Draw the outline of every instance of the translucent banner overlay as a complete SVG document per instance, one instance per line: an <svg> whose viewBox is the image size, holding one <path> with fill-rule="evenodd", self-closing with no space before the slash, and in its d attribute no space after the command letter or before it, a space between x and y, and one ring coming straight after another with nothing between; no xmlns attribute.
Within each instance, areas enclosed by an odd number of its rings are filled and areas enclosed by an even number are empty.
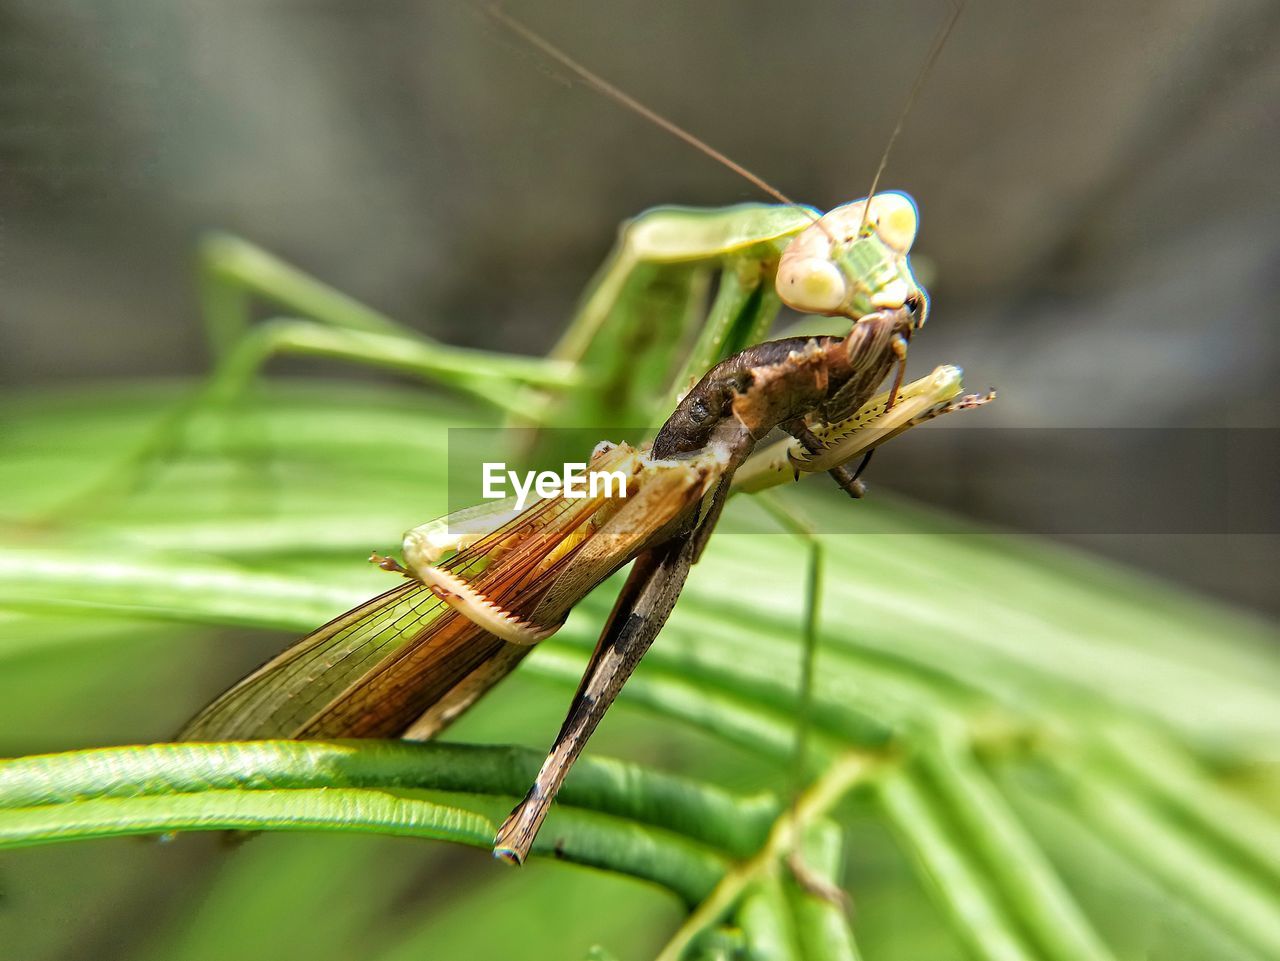
<svg viewBox="0 0 1280 961"><path fill-rule="evenodd" d="M828 533L953 531L950 518L876 508L877 499L900 504L900 495L954 512L983 530L1013 529L1042 534L1280 534L1280 428L953 428L939 422L919 428L884 445L863 474L870 491L862 502L847 498L822 474L780 487L827 491L845 501L847 510L823 510L810 519ZM586 463L600 440L642 442L645 430L460 428L449 430L449 503L451 512L484 503L484 464L500 464L527 482L529 471L562 474L566 463ZM731 510L724 520L728 530L778 531L759 511Z"/></svg>

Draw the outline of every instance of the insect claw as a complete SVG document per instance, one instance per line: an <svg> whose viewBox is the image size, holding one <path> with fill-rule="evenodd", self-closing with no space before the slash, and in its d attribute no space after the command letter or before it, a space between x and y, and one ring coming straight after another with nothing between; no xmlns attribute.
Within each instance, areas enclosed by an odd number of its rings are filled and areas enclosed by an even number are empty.
<svg viewBox="0 0 1280 961"><path fill-rule="evenodd" d="M997 396L996 388L990 388L986 394L970 394L962 396L942 409L939 413L971 409L982 406L995 400Z"/></svg>
<svg viewBox="0 0 1280 961"><path fill-rule="evenodd" d="M805 457L801 456L801 452L793 449L786 452L787 460L791 467L793 472L793 480L798 481L801 476L804 469L802 465L805 461Z"/></svg>

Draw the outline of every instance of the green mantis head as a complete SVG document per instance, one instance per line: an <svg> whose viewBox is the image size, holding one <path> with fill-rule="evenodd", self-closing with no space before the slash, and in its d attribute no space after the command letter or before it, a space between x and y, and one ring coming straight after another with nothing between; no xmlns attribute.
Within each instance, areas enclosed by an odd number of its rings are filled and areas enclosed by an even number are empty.
<svg viewBox="0 0 1280 961"><path fill-rule="evenodd" d="M775 285L782 301L797 311L858 319L879 310L911 307L916 315L915 327L923 326L928 314L928 296L915 279L909 263L909 251L917 232L918 216L915 201L904 192L888 191L854 202L833 209L794 238L781 256Z"/></svg>

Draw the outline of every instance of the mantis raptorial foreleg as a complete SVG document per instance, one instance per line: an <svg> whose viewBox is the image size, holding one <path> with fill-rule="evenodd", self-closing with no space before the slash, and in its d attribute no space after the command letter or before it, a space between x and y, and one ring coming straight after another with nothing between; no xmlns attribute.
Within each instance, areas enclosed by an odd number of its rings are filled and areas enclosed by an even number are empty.
<svg viewBox="0 0 1280 961"><path fill-rule="evenodd" d="M129 490L147 469L181 446L189 424L204 411L224 411L244 396L254 378L274 356L295 354L341 359L406 374L455 389L532 426L609 427L645 425L698 375L723 357L763 338L779 308L771 279L782 247L816 215L807 208L746 204L721 209L654 208L624 225L617 247L605 263L565 334L546 359L458 348L434 340L353 299L245 240L214 234L201 245L199 263L201 299L208 336L216 357L215 369L204 385L154 427L142 444L83 498L95 504L107 490ZM256 302L282 312L273 318L254 323ZM717 293L708 307L708 293L714 280Z"/></svg>
<svg viewBox="0 0 1280 961"><path fill-rule="evenodd" d="M291 354L337 358L410 375L450 387L509 414L529 409L516 403L517 388L526 384L559 391L575 385L579 377L574 365L551 358L526 357L455 347L436 341L359 302L243 239L216 233L201 243L198 260L201 301L206 329L215 358L214 372L193 394L166 415L110 473L56 512L59 517L74 511L76 503L97 504L105 494L136 487L150 468L182 445L189 424L204 411L224 411L240 399L264 365L276 355ZM254 324L255 300L288 313Z"/></svg>
<svg viewBox="0 0 1280 961"><path fill-rule="evenodd" d="M809 739L812 723L813 693L821 616L821 594L824 559L823 543L807 520L770 492L761 495L760 503L782 528L799 539L807 547L807 561L800 633L802 649L796 699L796 724L792 763L793 773L790 814L800 830L799 801L809 782ZM808 893L847 908L849 898L834 880L805 862L803 846L796 846L788 853L787 864L798 884Z"/></svg>
<svg viewBox="0 0 1280 961"><path fill-rule="evenodd" d="M588 427L649 426L656 411L668 412L679 394L719 360L765 338L779 307L772 280L782 248L817 215L808 208L755 204L706 209L667 207L653 208L623 225L615 248L597 274L572 322L549 356L575 365L583 374L578 384L561 392L550 408L557 425ZM714 280L716 293L708 306L708 292Z"/></svg>
<svg viewBox="0 0 1280 961"><path fill-rule="evenodd" d="M501 405L494 388L522 383L557 388L576 382L572 366L550 358L526 357L455 347L433 339L357 301L247 241L219 233L203 241L198 258L205 325L224 384L247 381L270 357L283 353L300 353L343 358L416 375L453 387L491 404ZM278 309L280 320L254 326L249 306L255 298Z"/></svg>

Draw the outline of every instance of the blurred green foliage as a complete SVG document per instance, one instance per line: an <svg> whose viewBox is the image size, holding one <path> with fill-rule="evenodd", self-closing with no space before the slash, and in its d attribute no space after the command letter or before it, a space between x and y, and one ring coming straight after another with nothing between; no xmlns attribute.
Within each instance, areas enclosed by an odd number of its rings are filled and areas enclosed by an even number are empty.
<svg viewBox="0 0 1280 961"><path fill-rule="evenodd" d="M1280 787L1272 754L1280 728L1280 674L1273 627L1112 566L1022 537L983 533L880 495L855 505L813 489L788 492L810 517L854 510L869 533L824 537L828 562L815 709L815 775L852 748L878 764L836 811L845 851L837 872L855 900L857 944L865 958L1262 958L1280 955ZM172 388L118 387L6 396L0 478L6 524L0 555L0 747L9 756L165 740L199 705L295 636L389 583L360 559L443 509L447 427L483 423L475 413L435 394L316 385L272 388L230 423L216 415L198 421L180 457L148 474L139 490L59 508L128 450L179 396ZM678 925L686 907L660 885L541 858L513 873L474 848L316 827L315 833L262 835L240 845L188 832L163 845L122 838L9 850L0 859L0 940L10 958L444 957L582 958L597 943L622 960L652 956ZM627 757L639 770L585 764L545 833L570 857L641 875L617 838L675 838L716 865L744 855L787 795L805 550L789 536L733 531L718 532L669 625L591 745L590 755ZM200 805L200 788L173 786L209 757L164 758L126 775L92 752L0 766L0 838L31 844L37 820L74 838L108 830L79 819L103 790L122 807ZM448 734L448 741L542 747L551 740L611 597L607 584L576 611L568 626ZM305 809L303 789L351 790L355 807L396 798L431 814L441 804L491 819L508 806L480 784L485 751L462 751L450 793L427 793L394 780L342 789L323 766L270 787L246 778L247 826L272 826L254 803ZM733 943L787 957L808 907L757 885L705 953ZM699 825L678 803L649 811L644 802L667 784L660 770L710 797L752 799ZM621 790L592 794L592 771L617 774ZM732 505L730 521L760 513L746 498ZM264 778L282 772L255 754Z"/></svg>

